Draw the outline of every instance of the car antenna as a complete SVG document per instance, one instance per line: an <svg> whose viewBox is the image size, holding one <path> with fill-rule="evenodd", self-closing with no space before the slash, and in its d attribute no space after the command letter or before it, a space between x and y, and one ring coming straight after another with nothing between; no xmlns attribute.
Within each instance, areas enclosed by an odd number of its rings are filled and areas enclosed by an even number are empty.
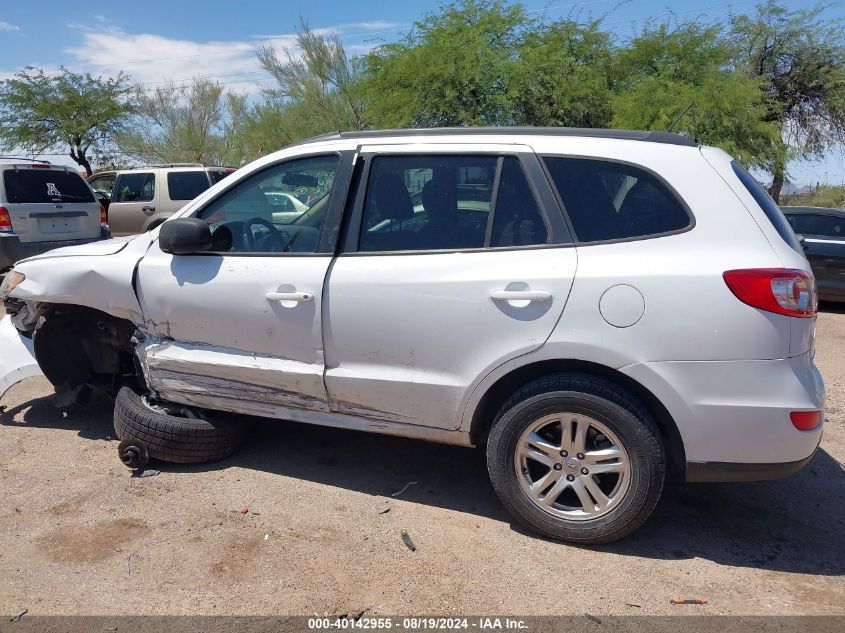
<svg viewBox="0 0 845 633"><path fill-rule="evenodd" d="M693 106L695 102L691 102L676 119L669 127L666 131L671 133L673 129Z"/></svg>

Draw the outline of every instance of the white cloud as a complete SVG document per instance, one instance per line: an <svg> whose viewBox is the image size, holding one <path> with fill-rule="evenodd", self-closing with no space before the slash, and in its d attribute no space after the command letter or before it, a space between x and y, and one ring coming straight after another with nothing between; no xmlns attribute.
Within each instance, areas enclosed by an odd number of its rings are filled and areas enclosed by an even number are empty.
<svg viewBox="0 0 845 633"><path fill-rule="evenodd" d="M153 34L132 34L116 27L98 31L77 23L70 26L80 31L82 44L64 49L75 60L68 64L73 70L113 76L122 71L131 76L133 81L150 90L168 81L184 83L195 77L210 77L238 92L256 93L270 78L258 65L256 55L261 45L272 45L276 50L291 49L295 51L296 39L293 33L257 36L245 41L219 41L201 42L190 40L169 38ZM344 32L352 29L374 31L395 25L389 22L379 21L313 29L319 33L340 33L342 38L367 35L360 33L344 36ZM371 44L362 43L346 44L349 54L361 54L372 48Z"/></svg>
<svg viewBox="0 0 845 633"><path fill-rule="evenodd" d="M8 23L9 22L0 21L0 31L17 32L21 30L19 26Z"/></svg>

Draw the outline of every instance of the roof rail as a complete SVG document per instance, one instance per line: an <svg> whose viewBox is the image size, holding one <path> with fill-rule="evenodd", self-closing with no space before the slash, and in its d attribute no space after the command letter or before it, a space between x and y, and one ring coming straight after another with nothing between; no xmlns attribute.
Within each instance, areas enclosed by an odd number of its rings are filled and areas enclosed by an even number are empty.
<svg viewBox="0 0 845 633"><path fill-rule="evenodd" d="M128 169L138 169L161 168L186 167L205 167L205 165L201 163L185 162L187 163L173 163L151 164L127 168Z"/></svg>
<svg viewBox="0 0 845 633"><path fill-rule="evenodd" d="M49 160L37 159L26 157L7 155L0 155L0 160L18 160L31 163L34 162L48 164L52 164Z"/></svg>
<svg viewBox="0 0 845 633"><path fill-rule="evenodd" d="M681 134L658 131L649 131L595 128L539 127L447 127L443 128L430 128L333 132L295 142L287 147L323 141L346 139L375 139L387 137L406 137L456 135L538 135L602 138L643 141L684 146L697 147L698 143Z"/></svg>

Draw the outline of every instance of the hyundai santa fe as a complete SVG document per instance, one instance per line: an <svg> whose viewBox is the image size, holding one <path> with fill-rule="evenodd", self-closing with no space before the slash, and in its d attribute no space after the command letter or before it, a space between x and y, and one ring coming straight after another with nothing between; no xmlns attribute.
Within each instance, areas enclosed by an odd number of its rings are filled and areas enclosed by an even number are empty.
<svg viewBox="0 0 845 633"><path fill-rule="evenodd" d="M571 542L603 543L625 536L645 521L658 501L668 472L692 481L750 481L783 477L801 468L813 456L822 436L824 387L814 363L815 278L784 215L755 180L725 152L674 134L611 130L484 128L336 133L301 142L254 162L204 192L152 233L60 250L18 263L0 290L9 315L0 324L0 395L16 381L41 372L54 384L60 404L78 404L93 386L113 392L120 458L131 467L151 459L189 463L224 458L237 448L251 415L484 448L492 486L515 519L542 535ZM274 205L280 194L290 194L302 203L294 217Z"/></svg>

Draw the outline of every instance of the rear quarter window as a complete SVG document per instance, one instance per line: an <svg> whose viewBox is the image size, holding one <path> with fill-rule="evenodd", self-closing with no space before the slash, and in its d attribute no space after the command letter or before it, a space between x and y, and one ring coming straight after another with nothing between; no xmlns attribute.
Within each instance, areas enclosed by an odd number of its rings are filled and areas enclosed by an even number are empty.
<svg viewBox="0 0 845 633"><path fill-rule="evenodd" d="M545 156L543 160L564 206L579 242L587 242L631 239L675 233L686 229L692 225L692 218L686 207L661 179L646 170L632 165L597 159L558 157Z"/></svg>
<svg viewBox="0 0 845 633"><path fill-rule="evenodd" d="M186 201L191 200L210 187L209 177L205 171L180 171L167 173L167 178L169 197L172 200Z"/></svg>
<svg viewBox="0 0 845 633"><path fill-rule="evenodd" d="M94 197L90 188L80 175L62 170L34 169L8 169L3 172L4 185L7 203L19 203L94 202Z"/></svg>
<svg viewBox="0 0 845 633"><path fill-rule="evenodd" d="M779 235L793 250L803 255L803 250L794 232L782 211L758 181L746 170L735 161L731 161L732 168L742 184L764 213Z"/></svg>

